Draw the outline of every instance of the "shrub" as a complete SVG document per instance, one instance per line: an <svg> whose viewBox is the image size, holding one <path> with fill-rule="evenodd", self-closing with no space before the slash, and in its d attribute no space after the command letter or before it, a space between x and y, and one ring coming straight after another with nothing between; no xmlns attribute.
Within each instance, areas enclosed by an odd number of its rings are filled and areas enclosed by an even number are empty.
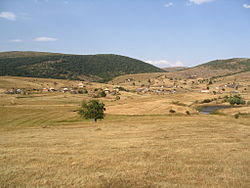
<svg viewBox="0 0 250 188"><path fill-rule="evenodd" d="M77 93L82 94L87 94L89 92L85 89L81 89L77 91L79 92Z"/></svg>
<svg viewBox="0 0 250 188"><path fill-rule="evenodd" d="M238 119L240 117L239 113L234 115L235 119Z"/></svg>
<svg viewBox="0 0 250 188"><path fill-rule="evenodd" d="M176 113L176 111L172 109L170 109L169 112L173 114L174 113Z"/></svg>
<svg viewBox="0 0 250 188"><path fill-rule="evenodd" d="M99 96L102 97L106 97L106 95L105 91L101 91L100 93L99 91Z"/></svg>
<svg viewBox="0 0 250 188"><path fill-rule="evenodd" d="M213 101L210 99L205 99L200 103L209 103Z"/></svg>
<svg viewBox="0 0 250 188"><path fill-rule="evenodd" d="M99 91L93 94L93 98L107 97L106 96L106 95L105 91Z"/></svg>
<svg viewBox="0 0 250 188"><path fill-rule="evenodd" d="M118 91L127 91L124 87L118 86L120 87L117 87L115 88L120 90Z"/></svg>

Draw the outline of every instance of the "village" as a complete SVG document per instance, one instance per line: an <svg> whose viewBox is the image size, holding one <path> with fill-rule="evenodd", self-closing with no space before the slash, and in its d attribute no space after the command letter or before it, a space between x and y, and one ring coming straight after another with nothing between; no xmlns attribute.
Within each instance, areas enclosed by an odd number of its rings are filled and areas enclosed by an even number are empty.
<svg viewBox="0 0 250 188"><path fill-rule="evenodd" d="M120 85L113 84L99 84L100 88L93 87L93 84L90 82L80 82L75 80L73 84L66 86L58 86L58 82L43 84L42 83L41 88L12 88L6 89L5 94L18 94L25 95L39 93L52 93L59 92L63 93L80 94L88 94L96 98L99 96L104 98L107 94L114 95L121 95L120 91L131 92L141 94L153 94L160 95L180 93L194 92L199 93L207 93L215 95L218 94L236 94L245 93L249 91L250 85L244 84L244 85L237 82L229 82L225 83L221 80L214 80L201 78L193 79L167 78L166 76L153 79L149 79L145 81L136 80L132 78L125 79L124 82L117 83Z"/></svg>

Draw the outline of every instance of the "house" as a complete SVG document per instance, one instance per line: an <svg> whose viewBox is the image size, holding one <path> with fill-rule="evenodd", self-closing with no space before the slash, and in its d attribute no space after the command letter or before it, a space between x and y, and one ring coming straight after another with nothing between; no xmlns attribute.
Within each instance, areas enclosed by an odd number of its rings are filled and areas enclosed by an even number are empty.
<svg viewBox="0 0 250 188"><path fill-rule="evenodd" d="M52 92L56 91L55 88L52 87L48 89L50 90L48 91Z"/></svg>
<svg viewBox="0 0 250 188"><path fill-rule="evenodd" d="M138 88L137 87L136 92L138 92L138 93L143 91L145 89L143 88Z"/></svg>
<svg viewBox="0 0 250 188"><path fill-rule="evenodd" d="M42 91L44 92L48 92L50 90L47 88L43 88Z"/></svg>
<svg viewBox="0 0 250 188"><path fill-rule="evenodd" d="M239 92L237 91L230 91L231 94L235 94Z"/></svg>
<svg viewBox="0 0 250 188"><path fill-rule="evenodd" d="M209 90L205 89L201 90L201 93L209 93Z"/></svg>
<svg viewBox="0 0 250 188"><path fill-rule="evenodd" d="M16 89L16 93L19 94L23 91L20 89Z"/></svg>
<svg viewBox="0 0 250 188"><path fill-rule="evenodd" d="M64 89L63 87L63 93L65 93L69 91L69 89L65 87Z"/></svg>
<svg viewBox="0 0 250 188"><path fill-rule="evenodd" d="M109 94L114 95L120 95L119 91L115 90L114 90Z"/></svg>
<svg viewBox="0 0 250 188"><path fill-rule="evenodd" d="M149 89L147 88L145 88L141 91L144 93L150 92L149 91Z"/></svg>
<svg viewBox="0 0 250 188"><path fill-rule="evenodd" d="M134 80L135 79L129 78L124 80L126 81L124 82L130 82Z"/></svg>
<svg viewBox="0 0 250 188"><path fill-rule="evenodd" d="M107 95L108 94L110 93L110 90L107 88L105 88L104 91Z"/></svg>
<svg viewBox="0 0 250 188"><path fill-rule="evenodd" d="M4 93L9 94L15 94L15 92L14 88L9 90L8 90Z"/></svg>
<svg viewBox="0 0 250 188"><path fill-rule="evenodd" d="M78 86L78 88L84 88L84 84L83 83L79 83Z"/></svg>

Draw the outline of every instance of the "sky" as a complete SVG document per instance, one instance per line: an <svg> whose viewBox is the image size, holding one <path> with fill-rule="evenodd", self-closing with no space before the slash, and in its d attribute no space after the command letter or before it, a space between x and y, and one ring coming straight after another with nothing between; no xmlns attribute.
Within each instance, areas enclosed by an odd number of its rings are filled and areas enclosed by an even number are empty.
<svg viewBox="0 0 250 188"><path fill-rule="evenodd" d="M246 58L250 58L250 0L0 0L0 52L9 51L31 51L54 52L85 55L90 54L115 54L127 56L145 61L159 67L180 66L193 66L217 59L223 59L239 57Z"/></svg>

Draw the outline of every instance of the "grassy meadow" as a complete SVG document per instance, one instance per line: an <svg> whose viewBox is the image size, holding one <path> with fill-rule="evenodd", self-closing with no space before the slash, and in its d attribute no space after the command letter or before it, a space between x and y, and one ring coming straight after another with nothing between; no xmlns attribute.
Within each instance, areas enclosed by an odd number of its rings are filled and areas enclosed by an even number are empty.
<svg viewBox="0 0 250 188"><path fill-rule="evenodd" d="M80 106L81 101L91 99L88 94L74 94L57 92L53 93L39 93L27 95L13 94L4 94L5 90L13 87L28 88L41 88L45 86L52 86L57 81L56 87L76 85L80 82L75 81L48 79L12 77L0 77L0 187L111 187L115 188L122 187L242 187L250 187L250 115L240 116L239 120L234 118L234 114L241 112L245 114L250 114L250 107L246 106L239 108L224 109L219 113L212 115L199 114L196 109L198 101L215 97L209 93L187 92L163 95L147 94L139 94L135 92L121 92L120 100L116 100L116 96L108 95L100 100L106 104L106 115L105 119L96 123L92 120L84 120L79 117L77 110ZM87 89L113 87L112 84L86 83ZM246 100L250 100L249 91L241 94ZM170 114L169 109L174 109L176 113ZM192 115L187 115L185 111L189 111ZM249 83L247 79L243 84Z"/></svg>

